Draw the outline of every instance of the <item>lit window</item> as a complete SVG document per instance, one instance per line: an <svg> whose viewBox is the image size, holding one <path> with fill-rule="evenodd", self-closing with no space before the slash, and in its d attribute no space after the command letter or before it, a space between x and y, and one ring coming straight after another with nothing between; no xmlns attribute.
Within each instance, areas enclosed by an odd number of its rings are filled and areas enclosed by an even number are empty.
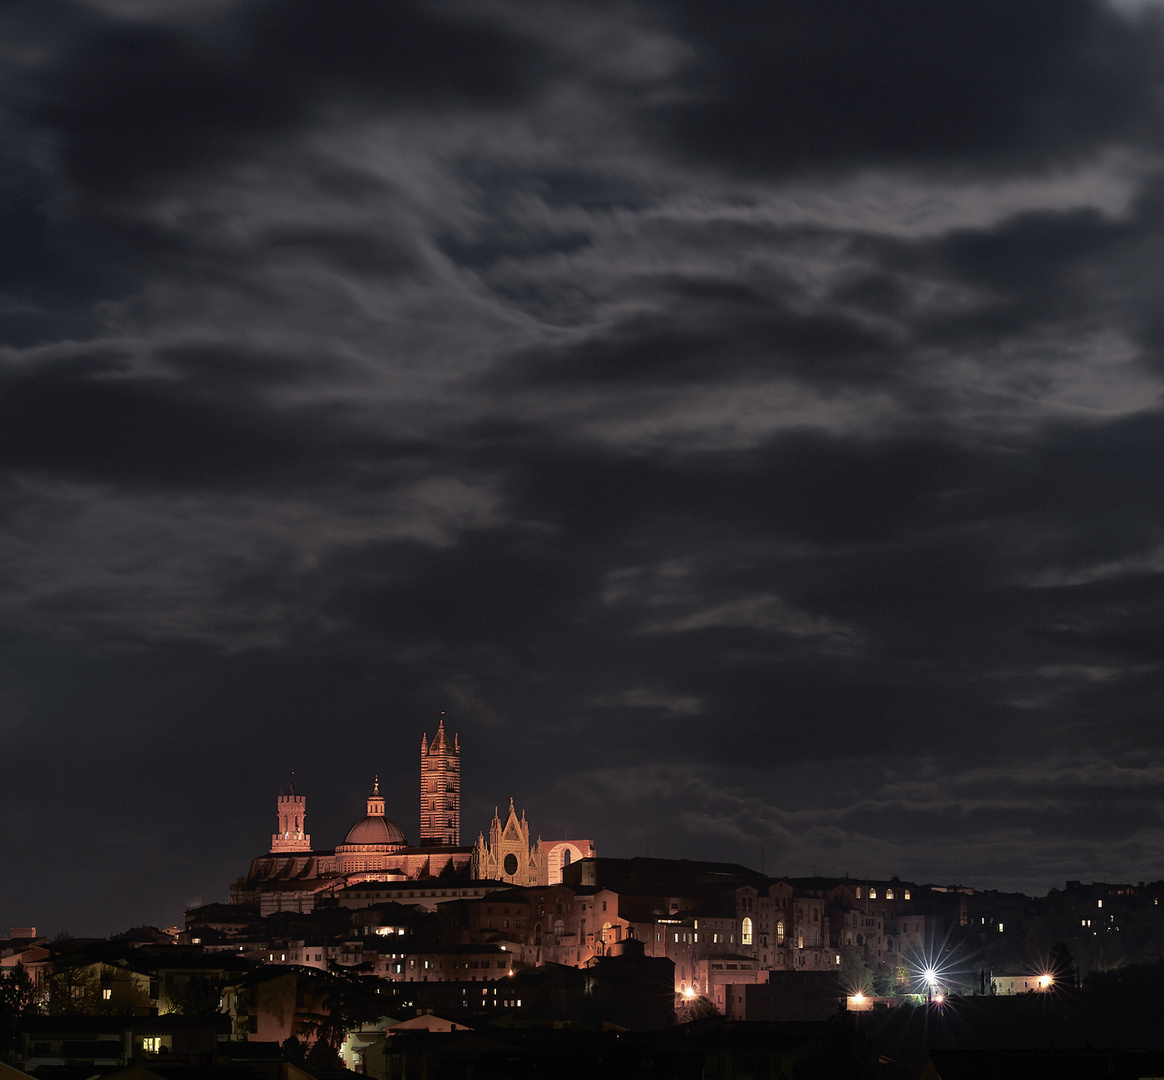
<svg viewBox="0 0 1164 1080"><path fill-rule="evenodd" d="M875 888L871 887L869 891L869 899L877 899L877 893Z"/></svg>
<svg viewBox="0 0 1164 1080"><path fill-rule="evenodd" d="M112 988L103 988L102 992L102 996L103 1000L110 1000L112 996Z"/></svg>
<svg viewBox="0 0 1164 1080"><path fill-rule="evenodd" d="M886 890L886 900L894 900L894 894L892 888Z"/></svg>
<svg viewBox="0 0 1164 1080"><path fill-rule="evenodd" d="M1100 899L1097 901L1098 907L1098 908L1102 908L1103 906L1103 901L1104 900Z"/></svg>
<svg viewBox="0 0 1164 1080"><path fill-rule="evenodd" d="M741 945L751 945L753 938L753 926L751 918L745 917L742 922Z"/></svg>
<svg viewBox="0 0 1164 1080"><path fill-rule="evenodd" d="M904 893L904 900L908 901L911 899L910 890L905 888Z"/></svg>
<svg viewBox="0 0 1164 1080"><path fill-rule="evenodd" d="M785 930L783 922L781 921L777 923L776 931L777 943L779 944L783 944L785 936Z"/></svg>

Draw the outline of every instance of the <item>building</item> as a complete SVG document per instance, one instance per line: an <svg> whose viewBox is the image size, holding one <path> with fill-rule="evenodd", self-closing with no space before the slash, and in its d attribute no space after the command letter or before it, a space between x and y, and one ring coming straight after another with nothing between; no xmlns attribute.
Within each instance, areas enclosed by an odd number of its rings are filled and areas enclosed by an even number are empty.
<svg viewBox="0 0 1164 1080"><path fill-rule="evenodd" d="M511 797L507 817L503 825L496 807L487 838L484 833L480 833L473 852L472 872L475 879L501 881L522 887L538 887L561 883L563 870L579 860L596 856L593 843L587 839L544 841L539 837L536 842L532 841L530 828L523 811L519 819Z"/></svg>
<svg viewBox="0 0 1164 1080"><path fill-rule="evenodd" d="M531 843L530 828L523 811L519 820L511 797L507 818L503 826L496 807L490 827L488 840L480 833L473 852L473 876L478 879L503 881L520 886L534 886L545 883L546 875L545 853L540 849L540 837L538 844Z"/></svg>
<svg viewBox="0 0 1164 1080"><path fill-rule="evenodd" d="M427 741L427 732L422 736L421 753L421 790L420 845L425 846L458 846L460 842L460 759L459 738L455 734L451 745L445 734L442 720L431 745Z"/></svg>
<svg viewBox="0 0 1164 1080"><path fill-rule="evenodd" d="M363 881L395 882L468 879L474 849L460 847L460 738L447 738L442 720L431 742L422 735L420 762L420 805L421 839L417 847L409 844L402 829L385 814L385 799L376 776L368 796L365 815L350 828L342 843L330 850L313 850L306 828L306 797L292 785L276 799L277 828L268 853L253 860L246 876L230 887L231 905L252 905L263 916L279 911L311 912L321 896L330 896Z"/></svg>

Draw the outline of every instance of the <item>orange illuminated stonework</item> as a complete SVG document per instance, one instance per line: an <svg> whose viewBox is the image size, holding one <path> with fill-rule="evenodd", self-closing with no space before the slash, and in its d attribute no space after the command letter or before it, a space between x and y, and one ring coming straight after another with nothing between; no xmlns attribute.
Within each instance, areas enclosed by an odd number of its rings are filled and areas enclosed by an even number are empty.
<svg viewBox="0 0 1164 1080"><path fill-rule="evenodd" d="M297 793L292 781L287 794L280 794L277 803L278 831L272 836L271 853L310 852L310 836L305 832L306 802L305 797Z"/></svg>
<svg viewBox="0 0 1164 1080"><path fill-rule="evenodd" d="M421 763L420 844L457 846L460 842L460 753L458 736L454 735L451 745L444 731L442 718L431 745L427 741L427 735L422 736Z"/></svg>
<svg viewBox="0 0 1164 1080"><path fill-rule="evenodd" d="M496 808L488 836L480 833L473 851L473 877L483 880L505 881L518 886L546 886L561 883L563 868L580 859L594 857L596 853L590 840L531 841L531 829L523 811L519 819L512 798L504 824Z"/></svg>
<svg viewBox="0 0 1164 1080"><path fill-rule="evenodd" d="M411 847L399 826L385 815L385 799L375 778L364 816L351 827L342 844L331 850L313 851L305 829L306 799L291 786L288 794L280 793L277 803L278 826L269 854L252 860L248 874L230 887L230 903L255 904L263 916L278 911L313 911L317 898L361 882L444 879L467 880L471 871L472 849L458 846L460 815L460 755L457 737L450 744L441 723L431 744L422 739L421 768L421 843Z"/></svg>

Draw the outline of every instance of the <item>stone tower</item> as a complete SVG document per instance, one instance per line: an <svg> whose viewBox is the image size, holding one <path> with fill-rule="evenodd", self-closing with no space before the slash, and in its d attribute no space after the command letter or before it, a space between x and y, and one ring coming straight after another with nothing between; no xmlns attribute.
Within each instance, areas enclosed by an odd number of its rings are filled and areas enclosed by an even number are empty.
<svg viewBox="0 0 1164 1080"><path fill-rule="evenodd" d="M444 731L442 718L432 743L428 744L426 732L422 737L421 752L421 791L420 846L460 846L460 762L459 739L455 734L451 745Z"/></svg>
<svg viewBox="0 0 1164 1080"><path fill-rule="evenodd" d="M310 851L310 837L305 831L305 797L297 793L292 780L287 794L279 794L277 802L278 832L272 836L271 854L275 854Z"/></svg>

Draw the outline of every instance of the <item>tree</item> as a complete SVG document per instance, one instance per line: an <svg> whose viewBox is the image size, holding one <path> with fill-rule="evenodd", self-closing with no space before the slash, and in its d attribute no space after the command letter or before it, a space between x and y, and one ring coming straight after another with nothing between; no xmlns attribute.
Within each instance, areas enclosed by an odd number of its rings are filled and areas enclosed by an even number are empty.
<svg viewBox="0 0 1164 1080"><path fill-rule="evenodd" d="M874 974L865 962L861 951L848 945L842 952L841 963L838 970L839 978L846 992L851 995L861 994L868 995L872 994L874 986Z"/></svg>
<svg viewBox="0 0 1164 1080"><path fill-rule="evenodd" d="M55 957L47 982L47 1012L51 1015L81 1014L90 1015L97 1012L101 998L99 981L91 966L78 953L65 953Z"/></svg>
<svg viewBox="0 0 1164 1080"><path fill-rule="evenodd" d="M220 1002L222 994L222 982L197 973L174 989L167 997L164 1011L196 1019L209 1021L214 1019L220 1015Z"/></svg>
<svg viewBox="0 0 1164 1080"><path fill-rule="evenodd" d="M35 1014L37 1009L35 988L31 978L22 963L18 962L9 973L0 976L0 1054L10 1055L17 1049L25 1017Z"/></svg>
<svg viewBox="0 0 1164 1080"><path fill-rule="evenodd" d="M1073 955L1067 944L1060 940L1051 949L1048 969L1057 985L1066 986L1073 986L1078 984L1078 976Z"/></svg>
<svg viewBox="0 0 1164 1080"><path fill-rule="evenodd" d="M306 1054L302 1041L295 1035L290 1035L281 1045L281 1055L283 1060L292 1064L303 1067Z"/></svg>
<svg viewBox="0 0 1164 1080"><path fill-rule="evenodd" d="M829 1020L823 1031L819 1042L813 1051L794 1065L793 1074L795 1080L876 1080L879 1074L877 1052L871 1043L858 1029L852 1014L841 1008Z"/></svg>
<svg viewBox="0 0 1164 1080"><path fill-rule="evenodd" d="M308 1050L304 1059L304 1068L309 1072L316 1074L322 1071L340 1069L344 1068L343 1061L337 1049L324 1039L318 1039Z"/></svg>

